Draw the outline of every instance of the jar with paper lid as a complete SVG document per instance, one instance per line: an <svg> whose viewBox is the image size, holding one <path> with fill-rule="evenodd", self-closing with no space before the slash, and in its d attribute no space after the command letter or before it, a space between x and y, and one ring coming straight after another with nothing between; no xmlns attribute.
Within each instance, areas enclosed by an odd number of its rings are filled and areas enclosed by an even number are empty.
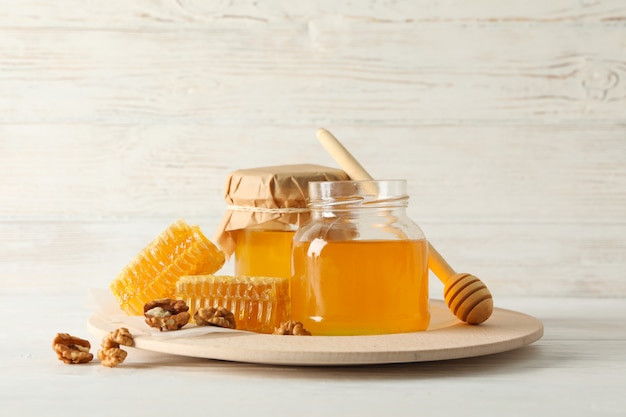
<svg viewBox="0 0 626 417"><path fill-rule="evenodd" d="M427 242L421 228L407 216L408 197L404 180L360 181L314 182L309 184L309 207L311 211L310 221L301 227L294 236L291 287L291 302L292 320L302 322L305 328L315 335L358 335L412 332L427 329L430 320L428 286Z"/></svg>
<svg viewBox="0 0 626 417"><path fill-rule="evenodd" d="M274 276L287 278L291 276L291 253L293 236L297 228L309 219L310 211L307 205L309 181L332 181L349 179L344 171L319 165L305 164L293 164L235 170L227 177L225 187L225 198L227 209L215 235L215 240L227 257L234 255L234 273L239 276Z"/></svg>

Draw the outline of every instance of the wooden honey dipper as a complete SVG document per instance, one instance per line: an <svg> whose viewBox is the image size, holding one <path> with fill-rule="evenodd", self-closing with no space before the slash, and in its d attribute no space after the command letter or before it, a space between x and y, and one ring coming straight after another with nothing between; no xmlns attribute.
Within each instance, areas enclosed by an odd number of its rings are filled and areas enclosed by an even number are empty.
<svg viewBox="0 0 626 417"><path fill-rule="evenodd" d="M491 316L493 309L493 300L490 291L480 279L468 273L457 273L428 241L428 267L444 283L444 298L449 309L457 318L469 324L480 324ZM331 156L348 175L352 180L374 180L371 176L341 143L329 131L320 128L317 132L318 139Z"/></svg>

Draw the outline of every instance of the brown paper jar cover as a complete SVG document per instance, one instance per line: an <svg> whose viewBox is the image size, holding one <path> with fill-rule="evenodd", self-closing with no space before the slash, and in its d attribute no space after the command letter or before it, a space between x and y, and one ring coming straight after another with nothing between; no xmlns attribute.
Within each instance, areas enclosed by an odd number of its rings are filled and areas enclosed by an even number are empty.
<svg viewBox="0 0 626 417"><path fill-rule="evenodd" d="M225 184L225 201L227 205L227 209L215 234L214 239L228 258L234 252L235 246L234 231L266 223L271 227L271 221L277 229L291 225L299 226L309 220L310 214L307 208L308 188L308 183L312 181L338 181L349 180L348 175L342 170L314 164L294 164L286 165L252 168L233 171L227 178Z"/></svg>

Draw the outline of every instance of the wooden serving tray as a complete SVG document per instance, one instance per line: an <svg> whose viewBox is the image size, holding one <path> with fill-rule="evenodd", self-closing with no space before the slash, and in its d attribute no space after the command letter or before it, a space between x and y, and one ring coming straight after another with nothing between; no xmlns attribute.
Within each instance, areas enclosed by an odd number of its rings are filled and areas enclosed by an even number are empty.
<svg viewBox="0 0 626 417"><path fill-rule="evenodd" d="M419 362L444 360L479 356L512 350L537 341L543 334L543 324L537 319L518 312L496 308L489 320L478 326L468 325L457 320L449 311L443 301L431 300L431 324L428 330L422 332L369 336L277 336L240 331L220 332L201 335L185 335L177 336L171 332L167 335L160 335L148 332L139 334L130 330L135 336L135 347L144 350L184 356L250 363L285 365L329 366ZM89 331L100 337L120 326L119 322L110 319L100 314L94 314L88 320Z"/></svg>

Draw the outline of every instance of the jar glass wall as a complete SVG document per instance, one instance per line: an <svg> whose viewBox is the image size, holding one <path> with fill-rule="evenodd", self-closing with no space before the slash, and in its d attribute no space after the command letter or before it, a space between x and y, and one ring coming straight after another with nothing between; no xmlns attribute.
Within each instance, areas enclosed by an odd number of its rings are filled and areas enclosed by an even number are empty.
<svg viewBox="0 0 626 417"><path fill-rule="evenodd" d="M302 321L304 326L315 335L351 335L396 333L426 330L430 321L428 291L427 242L422 231L406 214L408 199L405 180L385 181L355 181L313 182L309 184L311 220L296 232L293 242L291 292L292 320Z"/></svg>

